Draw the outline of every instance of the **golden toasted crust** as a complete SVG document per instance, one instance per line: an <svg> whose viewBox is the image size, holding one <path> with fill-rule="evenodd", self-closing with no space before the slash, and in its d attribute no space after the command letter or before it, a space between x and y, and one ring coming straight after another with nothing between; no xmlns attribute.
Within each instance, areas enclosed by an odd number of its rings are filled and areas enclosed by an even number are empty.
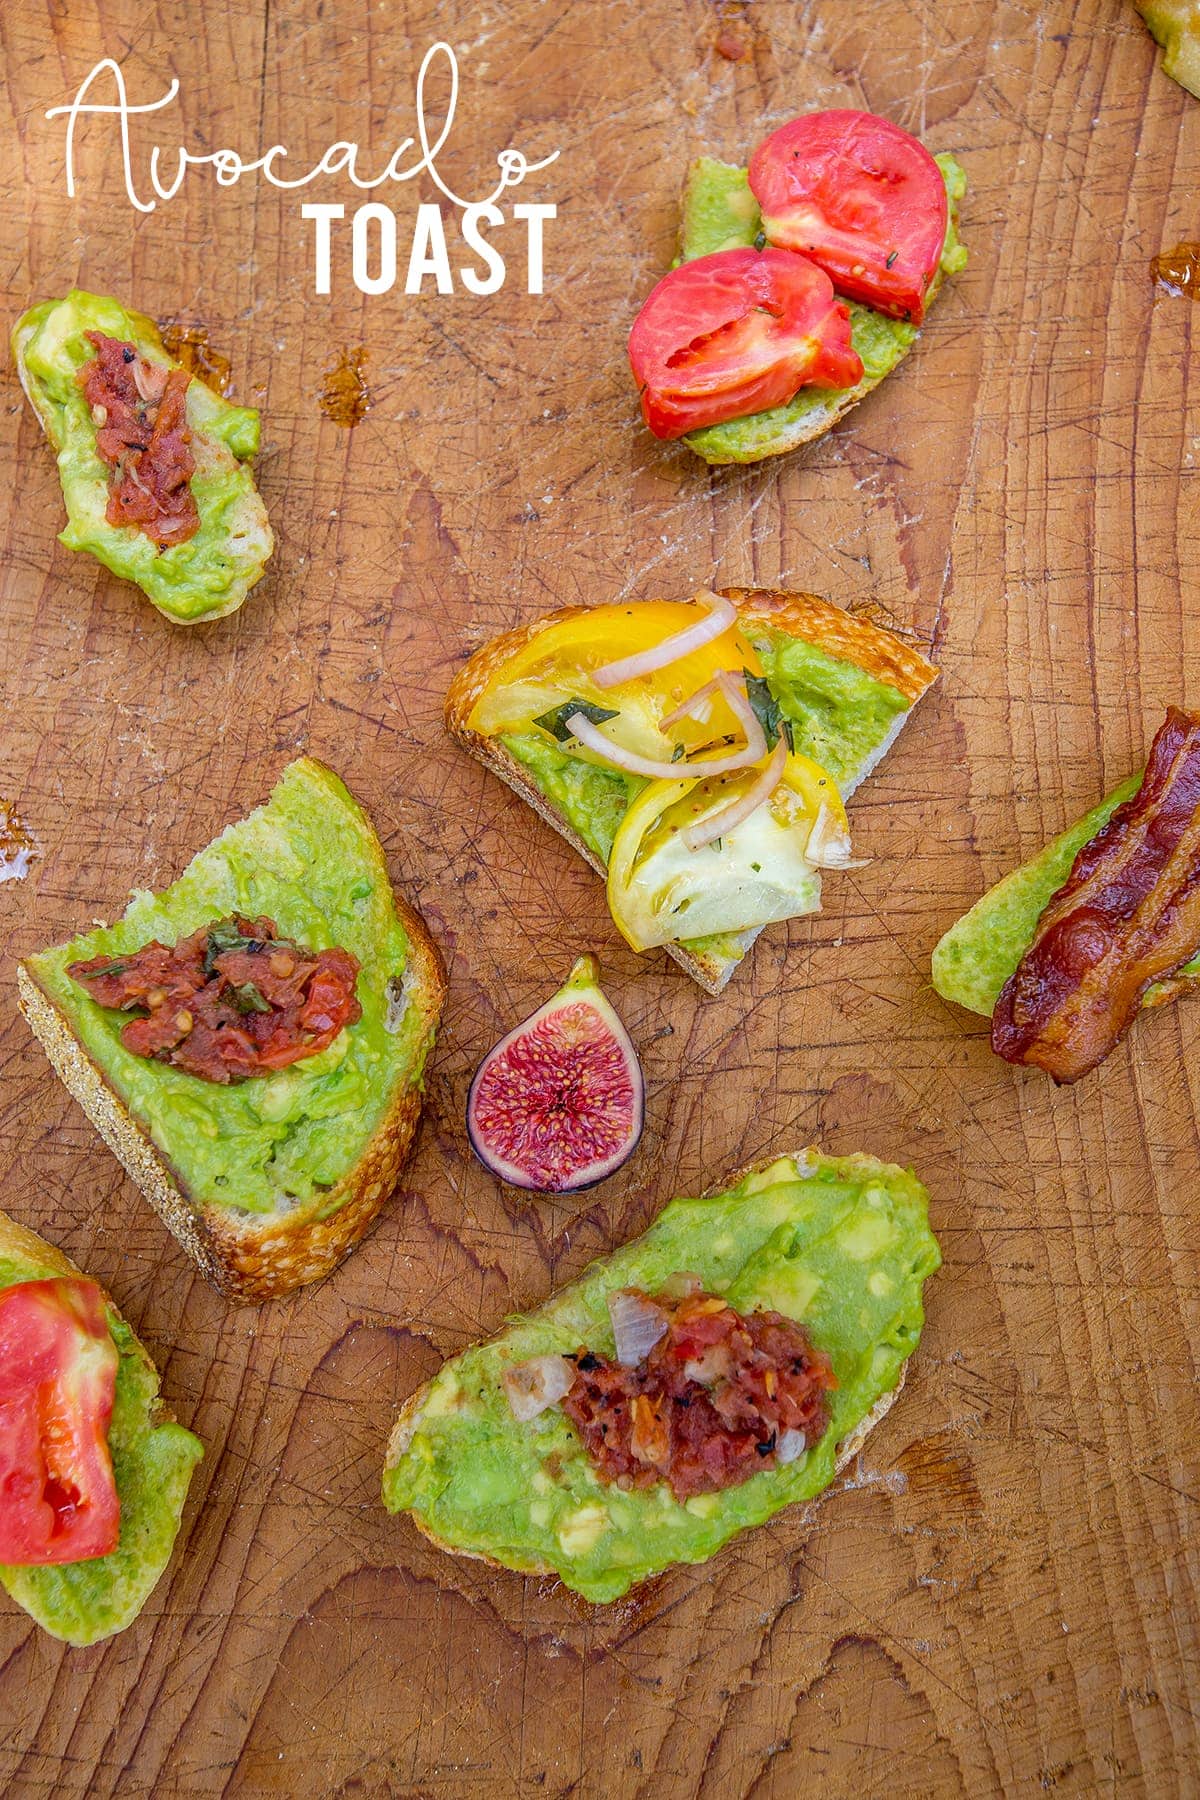
<svg viewBox="0 0 1200 1800"><path fill-rule="evenodd" d="M904 1363L893 1389L878 1400L838 1450L834 1473L839 1475L861 1451L867 1438L890 1410L905 1384L907 1367ZM402 1404L389 1438L385 1459L385 1472L396 1464L406 1451L419 1424L422 1407L435 1377L431 1377ZM493 1568L511 1568L483 1552L464 1550L441 1539L413 1512L409 1516L420 1533L438 1548L448 1554L482 1562ZM805 1149L797 1152L779 1152L739 1169L718 1186L707 1191L712 1195L736 1186L750 1175L789 1155L797 1159L808 1153ZM552 1565L531 1559L522 1572L540 1576L555 1575ZM824 1499L830 1490L828 1486L816 1499ZM493 1336L503 1336L503 1330Z"/></svg>
<svg viewBox="0 0 1200 1800"><path fill-rule="evenodd" d="M719 591L737 607L740 625L751 636L756 628L808 640L903 694L911 707L937 679L939 671L923 655L888 631L817 596L770 589L727 588ZM606 868L563 816L546 800L532 779L501 742L473 730L469 722L473 710L505 665L546 629L584 613L585 608L567 607L542 616L526 626L495 638L475 652L452 680L445 702L445 722L451 735L566 839L603 879ZM710 996L720 994L739 962L669 944L662 947ZM739 937L744 955L759 932L750 929Z"/></svg>
<svg viewBox="0 0 1200 1800"><path fill-rule="evenodd" d="M21 963L18 968L18 1005L61 1079L126 1170L206 1276L223 1294L242 1299L269 1299L328 1274L363 1235L394 1186L411 1145L423 1102L420 1084L411 1080L396 1089L359 1161L322 1200L323 1218L293 1218L286 1213L238 1219L216 1207L195 1205L168 1161L107 1083L28 964ZM405 975L405 997L424 1017L423 1050L433 1039L445 993L445 975L440 954L419 914L398 893L394 896L397 915L409 940L410 956Z"/></svg>
<svg viewBox="0 0 1200 1800"><path fill-rule="evenodd" d="M939 671L923 654L890 631L823 598L814 595L771 589L730 588L720 591L737 607L743 631L753 640L756 628L812 642L829 655L852 663L872 678L899 691L913 705L938 678Z"/></svg>

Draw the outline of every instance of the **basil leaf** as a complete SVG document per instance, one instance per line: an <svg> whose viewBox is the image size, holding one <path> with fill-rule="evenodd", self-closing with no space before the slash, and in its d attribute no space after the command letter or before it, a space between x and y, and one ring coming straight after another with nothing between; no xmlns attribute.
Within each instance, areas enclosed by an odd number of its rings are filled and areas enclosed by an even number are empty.
<svg viewBox="0 0 1200 1800"><path fill-rule="evenodd" d="M240 950L259 952L266 947L264 940L243 935L233 921L219 921L208 930L203 966L205 975L213 975L218 957L231 951Z"/></svg>
<svg viewBox="0 0 1200 1800"><path fill-rule="evenodd" d="M566 721L574 714L581 714L590 722L597 725L618 716L618 709L608 709L586 700L572 699L535 718L533 723L544 730L559 742L565 743L573 737Z"/></svg>
<svg viewBox="0 0 1200 1800"><path fill-rule="evenodd" d="M773 694L766 679L743 670L746 690L752 709L762 728L769 748L773 748L781 731L786 739L789 750L794 752L794 736L792 723Z"/></svg>
<svg viewBox="0 0 1200 1800"><path fill-rule="evenodd" d="M258 1013L268 1013L272 1011L272 1007L253 983L247 982L233 989L234 1005L240 1014Z"/></svg>

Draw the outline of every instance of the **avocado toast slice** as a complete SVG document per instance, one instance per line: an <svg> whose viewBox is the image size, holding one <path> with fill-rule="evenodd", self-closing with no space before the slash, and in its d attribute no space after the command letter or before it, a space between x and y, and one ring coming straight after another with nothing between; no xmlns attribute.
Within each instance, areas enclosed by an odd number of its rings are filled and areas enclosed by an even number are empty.
<svg viewBox="0 0 1200 1800"><path fill-rule="evenodd" d="M333 772L307 756L288 765L268 801L201 850L178 881L161 893L137 892L121 921L29 958L18 969L19 1003L55 1068L109 1145L208 1278L228 1294L261 1299L325 1275L360 1238L395 1184L420 1117L423 1066L435 1034L445 988L441 959L421 918L391 886L381 846L365 813ZM129 1015L98 1005L67 969L84 958L131 956L153 940L170 945L227 914L267 915L287 935L317 950L333 944L357 958L360 1016L317 1053L254 1079L221 1084L130 1051L121 1039Z"/></svg>
<svg viewBox="0 0 1200 1800"><path fill-rule="evenodd" d="M1118 807L1138 792L1143 777L1138 773L1124 781L1075 824L1057 836L1036 855L989 889L940 939L932 955L932 985L942 998L990 1019L1000 994L1032 942L1041 914L1069 876L1077 854L1104 828ZM1200 988L1200 956L1192 958L1167 981L1155 983L1147 991L1142 1005L1155 1006Z"/></svg>
<svg viewBox="0 0 1200 1800"><path fill-rule="evenodd" d="M891 318L860 301L850 300L851 341L863 364L863 377L850 389L804 387L787 404L688 433L682 440L709 464L751 463L790 451L823 435L888 375L910 350L920 332L912 322ZM682 198L679 263L715 252L756 245L762 230L761 215L744 168L704 156L691 164ZM949 204L948 226L939 268L925 300L931 305L946 277L960 272L968 256L957 235L958 208L967 188L966 174L953 156L942 154L935 158L945 182Z"/></svg>
<svg viewBox="0 0 1200 1800"><path fill-rule="evenodd" d="M119 1542L111 1554L79 1562L37 1566L0 1566L0 1582L33 1619L55 1637L81 1648L122 1630L137 1616L170 1559L193 1469L203 1453L199 1439L179 1424L159 1397L159 1377L152 1360L112 1302L105 1296L108 1325L119 1355L114 1405L107 1438L121 1511ZM21 1283L81 1274L65 1254L0 1211L0 1291Z"/></svg>
<svg viewBox="0 0 1200 1800"><path fill-rule="evenodd" d="M162 547L136 525L110 523L106 516L110 495L110 470L97 446L99 423L81 387L80 373L96 354L88 331L128 344L155 370L173 371L183 367L166 353L156 323L110 298L75 289L64 298L35 305L19 319L12 333L12 349L22 386L56 455L68 520L59 540L70 549L88 551L116 574L137 584L160 612L182 625L219 618L239 608L261 574L274 546L271 530L249 466L260 440L259 415L254 409L236 406L194 378L186 384L186 422L195 468L188 485L198 513L198 529L187 540Z"/></svg>
<svg viewBox="0 0 1200 1800"><path fill-rule="evenodd" d="M387 1509L410 1512L419 1529L444 1549L534 1575L553 1573L589 1601L608 1602L675 1562L705 1562L735 1534L823 1491L894 1402L923 1323L922 1284L941 1259L927 1221L927 1193L912 1173L864 1155L835 1159L807 1150L759 1163L710 1196L673 1200L643 1236L590 1268L536 1312L514 1318L499 1335L453 1358L403 1406L389 1444L382 1483ZM614 1351L608 1297L630 1287L652 1295L685 1270L743 1314L768 1309L804 1325L815 1348L830 1357L838 1385L832 1393L828 1428L800 1459L680 1503L664 1482L631 1490L602 1481L566 1414L556 1405L524 1423L514 1415L503 1385L504 1373L531 1358Z"/></svg>
<svg viewBox="0 0 1200 1800"><path fill-rule="evenodd" d="M759 656L771 698L790 723L795 749L813 758L833 779L845 800L887 752L917 702L937 678L938 671L922 654L888 631L817 596L770 589L728 588L719 591L737 610L738 625ZM451 735L541 815L603 877L618 823L646 782L576 760L531 718L524 730L485 735L472 720L480 701L503 679L504 666L542 633L584 614L586 610L568 607L484 644L457 674L446 696L445 717ZM666 951L711 995L719 993L756 937L757 930L666 944Z"/></svg>

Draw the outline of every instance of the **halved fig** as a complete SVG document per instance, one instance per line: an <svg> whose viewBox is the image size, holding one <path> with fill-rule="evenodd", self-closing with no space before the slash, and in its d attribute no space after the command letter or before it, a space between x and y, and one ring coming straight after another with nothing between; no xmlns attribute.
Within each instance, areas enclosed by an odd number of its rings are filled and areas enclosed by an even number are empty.
<svg viewBox="0 0 1200 1800"><path fill-rule="evenodd" d="M564 987L490 1050L476 1072L467 1099L467 1126L473 1149L483 1164L504 1181L526 1189L552 1193L571 1192L592 1187L626 1163L640 1139L644 1114L644 1086L639 1061L630 1038L599 986L597 961L590 955L578 959Z"/></svg>

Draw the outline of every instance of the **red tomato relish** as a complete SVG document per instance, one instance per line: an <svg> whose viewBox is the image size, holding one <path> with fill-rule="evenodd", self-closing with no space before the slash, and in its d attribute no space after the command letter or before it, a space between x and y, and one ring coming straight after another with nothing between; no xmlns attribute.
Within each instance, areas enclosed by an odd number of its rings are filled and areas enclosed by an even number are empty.
<svg viewBox="0 0 1200 1800"><path fill-rule="evenodd" d="M786 1433L803 1434L804 1448L811 1448L829 1426L826 1392L838 1385L827 1355L814 1348L803 1327L771 1310L742 1315L720 1298L700 1292L675 1303L665 1298L657 1301L668 1321L667 1330L645 1359L630 1368L588 1349L575 1354L576 1379L562 1403L602 1478L624 1488L644 1488L666 1480L678 1501L738 1485L757 1472L778 1466L780 1443Z"/></svg>
<svg viewBox="0 0 1200 1800"><path fill-rule="evenodd" d="M315 952L279 936L273 920L232 915L207 924L172 947L153 941L128 956L103 956L69 965L67 972L100 1006L138 1014L122 1030L121 1041L131 1053L164 1062L204 1079L225 1084L273 1072L323 1050L363 1013L354 991L360 965L353 955L338 946Z"/></svg>
<svg viewBox="0 0 1200 1800"><path fill-rule="evenodd" d="M142 358L133 345L91 330L85 334L97 354L78 374L97 429L97 451L110 470L106 521L113 526L131 525L141 530L162 550L184 542L195 535L201 521L189 483L196 467L186 415L186 394L191 377L182 369L169 371Z"/></svg>

